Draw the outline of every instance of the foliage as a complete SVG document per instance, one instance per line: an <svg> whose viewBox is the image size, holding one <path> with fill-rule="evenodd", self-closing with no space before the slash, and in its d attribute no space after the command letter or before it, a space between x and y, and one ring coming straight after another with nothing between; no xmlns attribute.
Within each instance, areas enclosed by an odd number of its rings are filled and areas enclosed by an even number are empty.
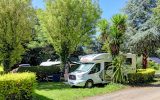
<svg viewBox="0 0 160 100"><path fill-rule="evenodd" d="M0 65L0 71L3 71L3 66Z"/></svg>
<svg viewBox="0 0 160 100"><path fill-rule="evenodd" d="M110 49L109 42L110 41L106 40L101 49L103 50L101 51L107 52L111 52Z"/></svg>
<svg viewBox="0 0 160 100"><path fill-rule="evenodd" d="M7 74L0 76L0 99L3 100L30 100L32 97L32 95L34 91L36 84L36 78L35 74L31 73L20 73L12 74L14 73L11 73Z"/></svg>
<svg viewBox="0 0 160 100"><path fill-rule="evenodd" d="M105 19L101 19L98 23L97 25L98 29L98 30L100 33L100 41L103 45L106 41L108 36L109 25L109 22Z"/></svg>
<svg viewBox="0 0 160 100"><path fill-rule="evenodd" d="M37 19L36 25L34 27L34 34L32 36L32 41L29 42L27 46L29 49L37 48L44 47L48 46L50 44L48 40L47 35L43 32L41 27L40 24L39 20Z"/></svg>
<svg viewBox="0 0 160 100"><path fill-rule="evenodd" d="M38 80L43 80L43 78L45 78L50 75L57 74L59 74L60 70L60 66L33 66L31 67L20 67L18 68L18 72L32 72L36 73Z"/></svg>
<svg viewBox="0 0 160 100"><path fill-rule="evenodd" d="M129 83L134 84L142 83L152 81L154 77L155 73L155 70L153 69L139 69L138 68L137 73L129 73L128 78Z"/></svg>
<svg viewBox="0 0 160 100"><path fill-rule="evenodd" d="M143 63L143 68L146 68L147 66L147 61L148 55L152 55L155 54L155 50L160 46L159 44L160 39L160 35L159 28L155 25L154 24L153 20L154 18L152 8L155 8L156 6L156 0L129 0L124 10L125 12L128 16L128 21L127 19L128 25L128 29L126 33L126 44L127 42L126 48L129 48L131 51L132 52L143 55L143 60L142 65Z"/></svg>
<svg viewBox="0 0 160 100"><path fill-rule="evenodd" d="M108 52L112 52L110 53L114 56L118 55L120 50L120 46L123 42L124 36L127 26L126 22L127 18L127 16L125 15L119 14L114 15L111 19L112 23L110 27L109 24L107 21L108 20L103 19L99 22L98 27L101 33L101 36L99 38L100 41L104 41L103 42L102 50ZM104 38L101 38L102 37Z"/></svg>
<svg viewBox="0 0 160 100"><path fill-rule="evenodd" d="M31 5L31 0L1 0L0 3L0 53L2 61L4 66L4 70L6 71L10 70L11 66L12 66L16 63L21 60L21 56L25 51L25 47L27 42L30 41L30 38L32 31L34 27L33 26L35 21L34 17L35 17L34 11Z"/></svg>
<svg viewBox="0 0 160 100"><path fill-rule="evenodd" d="M102 52L101 47L102 47L102 43L97 39L99 38L94 37L93 38L90 43L90 44L84 47L85 49L85 53L88 54L98 53Z"/></svg>
<svg viewBox="0 0 160 100"><path fill-rule="evenodd" d="M28 49L24 55L23 54L23 58L21 62L22 63L28 63L33 66L37 66L38 65L42 62L47 61L49 59L51 59L53 61L59 58L58 54L57 56L55 52L55 51L51 45L47 45L47 46L32 48Z"/></svg>
<svg viewBox="0 0 160 100"><path fill-rule="evenodd" d="M148 68L152 68L156 70L159 70L160 69L160 65L159 64L154 62L155 61L149 61L148 64Z"/></svg>
<svg viewBox="0 0 160 100"><path fill-rule="evenodd" d="M115 69L113 76L113 82L118 83L124 83L126 81L124 71L125 70L124 67L125 69L124 63L125 59L125 55L124 57L121 53L121 55L116 56L113 61L112 64L114 67L114 71Z"/></svg>
<svg viewBox="0 0 160 100"><path fill-rule="evenodd" d="M110 49L112 55L115 56L119 54L120 44L124 43L123 42L124 33L125 33L127 25L126 27L126 23L127 17L126 15L119 14L117 14L113 16L111 20L112 20L112 26L110 28L109 41L108 39L109 43Z"/></svg>
<svg viewBox="0 0 160 100"><path fill-rule="evenodd" d="M125 88L126 86L119 84L109 84L104 87L97 87L89 89L85 88L72 88L68 85L63 83L52 83L54 82L50 83L48 82L46 83L40 83L37 87L36 91L35 92L35 96L33 100L70 100L83 99L85 97L91 96L100 95L104 94L109 93L120 90Z"/></svg>
<svg viewBox="0 0 160 100"><path fill-rule="evenodd" d="M156 24L158 26L160 26L160 18L159 20L160 16L160 0L157 0L157 8L156 6L153 10L154 18L153 20L155 25Z"/></svg>
<svg viewBox="0 0 160 100"><path fill-rule="evenodd" d="M90 36L94 34L96 31L96 25L97 21L100 17L101 12L97 2L97 0L55 0L57 1L50 0L46 0L46 6L47 4L46 10L43 11L38 14L41 24L46 32L48 33L50 41L51 41L56 52L60 57L63 65L63 67L65 63L66 65L67 59L71 53L73 53L79 45L81 43L82 45L90 41Z"/></svg>

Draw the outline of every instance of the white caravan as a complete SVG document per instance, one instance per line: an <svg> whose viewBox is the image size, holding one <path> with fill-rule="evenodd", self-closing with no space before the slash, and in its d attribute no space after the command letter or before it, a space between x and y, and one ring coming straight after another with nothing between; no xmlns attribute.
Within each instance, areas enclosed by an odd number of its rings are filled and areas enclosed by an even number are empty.
<svg viewBox="0 0 160 100"><path fill-rule="evenodd" d="M68 80L68 84L72 86L84 86L88 88L92 87L94 84L107 83L111 81L111 77L113 76L113 71L114 67L112 65L112 56L108 53L103 53L99 54L94 54L88 55L81 57L80 62L81 60L81 64L74 72L70 73L69 74ZM126 62L125 63L127 66L125 73L127 76L127 73L131 72L135 72L136 70L136 56L135 54L127 53L129 54L125 54L126 58Z"/></svg>

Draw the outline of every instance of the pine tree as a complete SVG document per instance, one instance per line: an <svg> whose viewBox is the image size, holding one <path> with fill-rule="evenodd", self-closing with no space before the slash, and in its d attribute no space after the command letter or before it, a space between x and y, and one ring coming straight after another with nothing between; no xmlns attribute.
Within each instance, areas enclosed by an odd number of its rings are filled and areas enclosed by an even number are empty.
<svg viewBox="0 0 160 100"><path fill-rule="evenodd" d="M153 13L152 9L156 7L156 0L129 0L125 8L124 7L124 11L128 16L128 29L126 33L127 37L127 42L125 43L128 43L127 46L130 46L131 50L131 52L134 52L138 54L142 54L143 56L143 68L146 68L147 66L147 59L149 55L153 54L157 47L159 47L159 40L160 34L158 28L158 27L153 24Z"/></svg>

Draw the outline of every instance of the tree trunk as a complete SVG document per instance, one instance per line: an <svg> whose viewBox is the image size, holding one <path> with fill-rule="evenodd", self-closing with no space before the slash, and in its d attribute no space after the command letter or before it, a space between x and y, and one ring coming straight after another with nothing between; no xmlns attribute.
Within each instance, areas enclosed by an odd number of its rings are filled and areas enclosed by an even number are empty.
<svg viewBox="0 0 160 100"><path fill-rule="evenodd" d="M110 44L110 48L112 56L115 56L119 54L119 45L117 44Z"/></svg>
<svg viewBox="0 0 160 100"><path fill-rule="evenodd" d="M142 61L143 70L144 69L148 68L147 67L147 63L148 63L147 59L148 57L147 50L144 50Z"/></svg>
<svg viewBox="0 0 160 100"><path fill-rule="evenodd" d="M66 81L67 77L69 69L68 63L69 51L68 45L65 43L63 43L62 46L62 50L60 54L61 64L61 72L65 73L64 74L65 79Z"/></svg>

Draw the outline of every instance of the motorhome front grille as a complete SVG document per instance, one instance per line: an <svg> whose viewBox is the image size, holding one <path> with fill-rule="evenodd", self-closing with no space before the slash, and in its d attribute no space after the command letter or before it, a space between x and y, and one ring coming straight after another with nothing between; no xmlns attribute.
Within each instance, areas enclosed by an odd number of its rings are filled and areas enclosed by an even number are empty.
<svg viewBox="0 0 160 100"><path fill-rule="evenodd" d="M76 76L74 75L69 75L69 79L74 80L76 80Z"/></svg>

